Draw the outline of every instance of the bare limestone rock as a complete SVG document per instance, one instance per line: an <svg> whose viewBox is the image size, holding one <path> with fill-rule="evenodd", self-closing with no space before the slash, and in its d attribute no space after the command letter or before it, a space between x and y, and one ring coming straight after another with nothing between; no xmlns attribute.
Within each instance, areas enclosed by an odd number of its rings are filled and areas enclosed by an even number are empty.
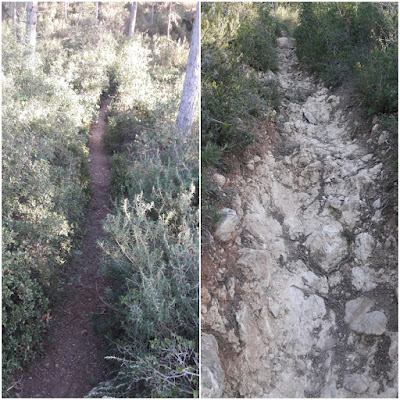
<svg viewBox="0 0 400 400"><path fill-rule="evenodd" d="M223 187L224 186L226 182L226 178L222 175L217 173L214 173L213 176L213 180L221 187Z"/></svg>
<svg viewBox="0 0 400 400"><path fill-rule="evenodd" d="M270 70L269 70L264 73L263 74L264 78L267 80L271 80L276 81L277 79L276 74Z"/></svg>
<svg viewBox="0 0 400 400"><path fill-rule="evenodd" d="M347 253L347 249L346 240L341 233L343 229L342 225L338 222L334 221L330 221L330 222L320 227L320 229L314 231L307 239L305 243L309 248L312 257L326 271L333 267L345 257Z"/></svg>
<svg viewBox="0 0 400 400"><path fill-rule="evenodd" d="M379 137L378 141L378 145L381 145L385 143L389 138L390 137L389 132L385 131L383 131L381 135Z"/></svg>
<svg viewBox="0 0 400 400"><path fill-rule="evenodd" d="M251 171L254 171L254 162L249 162L248 164L247 162L247 166L246 164L247 168Z"/></svg>
<svg viewBox="0 0 400 400"><path fill-rule="evenodd" d="M220 211L221 219L217 225L216 230L214 234L216 238L224 242L227 242L235 239L239 235L241 230L240 227L240 220L235 211L229 208L225 208Z"/></svg>
<svg viewBox="0 0 400 400"><path fill-rule="evenodd" d="M295 40L291 38L283 37L281 37L277 39L277 41L278 47L282 49L293 49L295 46Z"/></svg>
<svg viewBox="0 0 400 400"><path fill-rule="evenodd" d="M364 262L365 262L372 256L374 248L375 248L376 244L375 239L369 233L365 232L358 234L355 240L356 246L355 254L357 258Z"/></svg>
<svg viewBox="0 0 400 400"><path fill-rule="evenodd" d="M243 376L239 383L239 391L242 396L249 397L262 397L263 392L262 387L268 384L271 372L269 368L265 368L267 355L266 352L268 341L270 338L267 315L262 312L259 318L255 312L245 303L241 301L240 307L236 314L236 319L239 328L240 340L244 345L241 355L241 366L246 365L247 374Z"/></svg>
<svg viewBox="0 0 400 400"><path fill-rule="evenodd" d="M374 279L374 271L370 268L365 266L361 267L352 267L352 283L354 287L358 290L367 291L374 289L377 285Z"/></svg>
<svg viewBox="0 0 400 400"><path fill-rule="evenodd" d="M374 306L374 301L366 297L360 297L358 298L347 302L345 308L345 322L349 324L350 328L358 333L372 335L382 335L386 330L387 319L384 313L380 311L376 311L368 312Z"/></svg>
<svg viewBox="0 0 400 400"><path fill-rule="evenodd" d="M227 323L227 319L220 315L219 310L218 300L215 298L213 298L211 304L211 305L205 314L203 314L203 320L205 324L212 327L214 331L220 332L221 334L225 334L226 330L225 326Z"/></svg>
<svg viewBox="0 0 400 400"><path fill-rule="evenodd" d="M224 396L252 398L357 397L395 397L397 393L397 330L388 322L396 311L397 279L395 260L397 241L384 213L373 215L386 206L386 193L373 192L384 180L387 167L375 152L370 154L363 140L354 136L355 115L341 104L347 104L346 94L340 99L299 69L293 42L287 38L279 38L279 71L276 75L282 96L281 113L275 124L283 145L269 149L271 142L263 135L267 149L261 147L246 160L244 175L232 175L229 183L237 194L231 203L241 221L240 234L228 246L237 257L219 265L216 277L219 288L212 293L213 299L203 316L203 326L218 333L219 344L231 350L224 355L225 379ZM382 132L377 126L369 142L377 143ZM381 294L377 289L379 284L386 288ZM222 268L230 273L221 277ZM255 168L249 173L246 164Z"/></svg>
<svg viewBox="0 0 400 400"><path fill-rule="evenodd" d="M270 273L271 268L270 263L270 258L268 252L263 250L257 250L247 248L239 250L240 257L237 263L239 265L247 271L247 278L250 280L255 280L260 283L262 283L265 288L269 286L271 276Z"/></svg>
<svg viewBox="0 0 400 400"><path fill-rule="evenodd" d="M345 376L344 381L344 387L348 390L357 394L361 394L367 391L367 390L369 386L367 378L365 376L358 374L355 374L351 375Z"/></svg>
<svg viewBox="0 0 400 400"><path fill-rule="evenodd" d="M214 336L206 333L202 333L201 336L202 353L201 374L201 395L205 398L219 398L223 395L225 383L225 374L220 361L218 353L219 351L217 342Z"/></svg>
<svg viewBox="0 0 400 400"><path fill-rule="evenodd" d="M305 118L306 118L308 122L314 125L318 124L317 123L314 117L310 112L303 109L303 114Z"/></svg>

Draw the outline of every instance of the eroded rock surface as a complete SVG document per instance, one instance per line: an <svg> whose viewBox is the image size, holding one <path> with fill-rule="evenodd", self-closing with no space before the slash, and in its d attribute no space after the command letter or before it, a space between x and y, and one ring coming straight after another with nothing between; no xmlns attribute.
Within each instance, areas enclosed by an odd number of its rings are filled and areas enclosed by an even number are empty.
<svg viewBox="0 0 400 400"><path fill-rule="evenodd" d="M207 398L217 398L222 397L224 389L224 372L221 365L218 353L218 344L213 335L202 333L201 338L203 361L201 366L202 380L202 397Z"/></svg>
<svg viewBox="0 0 400 400"><path fill-rule="evenodd" d="M352 135L358 120L350 107L344 107L345 101L300 70L295 53L295 40L281 37L278 41L280 70L276 75L283 99L277 124L281 146L245 160L245 167L225 180L225 189L232 188L236 194L231 205L235 212L226 213L219 227L230 219L227 236L216 231L215 253L213 257L216 273L209 281L202 309L202 330L216 334L224 375L223 397L397 397L397 234L384 205L388 203L381 188L386 178L386 164L378 157L382 152L369 149L365 142L375 141L377 146L383 146L388 137L377 129L364 138ZM208 365L213 362L203 352L202 361Z"/></svg>

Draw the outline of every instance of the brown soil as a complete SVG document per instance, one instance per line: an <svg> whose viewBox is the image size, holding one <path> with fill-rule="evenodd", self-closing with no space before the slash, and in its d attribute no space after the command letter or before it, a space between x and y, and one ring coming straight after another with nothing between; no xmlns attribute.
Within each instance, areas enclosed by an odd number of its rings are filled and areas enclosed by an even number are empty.
<svg viewBox="0 0 400 400"><path fill-rule="evenodd" d="M21 375L19 397L48 398L75 398L83 397L99 382L105 378L105 366L98 353L102 338L95 335L92 329L92 313L101 311L103 304L100 297L105 287L104 279L99 275L100 265L100 250L97 245L97 241L103 239L105 235L102 228L102 222L109 210L110 202L109 194L110 174L108 159L105 153L102 139L105 129L105 115L110 99L106 99L101 106L97 123L93 123L90 132L89 146L91 159L91 172L93 179L93 195L90 211L87 232L82 242L82 256L75 260L71 268L79 274L80 279L74 279L65 290L65 296L52 312L51 326L43 342L44 354L35 360L28 370Z"/></svg>

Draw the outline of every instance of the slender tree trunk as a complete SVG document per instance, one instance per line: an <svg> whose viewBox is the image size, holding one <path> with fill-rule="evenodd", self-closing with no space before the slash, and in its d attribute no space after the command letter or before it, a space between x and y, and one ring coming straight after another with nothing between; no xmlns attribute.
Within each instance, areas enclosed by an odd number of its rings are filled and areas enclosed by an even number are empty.
<svg viewBox="0 0 400 400"><path fill-rule="evenodd" d="M274 14L276 17L276 13L278 8L278 2L274 2L273 4L274 10Z"/></svg>
<svg viewBox="0 0 400 400"><path fill-rule="evenodd" d="M181 100L176 124L179 136L186 137L190 134L196 110L198 107L199 81L200 65L200 4L198 1L196 9L196 14L193 29L188 60L186 69L186 73Z"/></svg>
<svg viewBox="0 0 400 400"><path fill-rule="evenodd" d="M77 21L76 28L77 32L79 29L79 25L81 16L83 12L83 3L80 3L80 7Z"/></svg>
<svg viewBox="0 0 400 400"><path fill-rule="evenodd" d="M33 2L28 2L27 5L27 12L26 35L26 40L25 42L26 46L30 48L30 51L35 52L36 42L36 33L37 11L37 1Z"/></svg>
<svg viewBox="0 0 400 400"><path fill-rule="evenodd" d="M17 41L22 41L20 33L21 20L20 19L19 3L15 3L16 15L16 33Z"/></svg>
<svg viewBox="0 0 400 400"><path fill-rule="evenodd" d="M131 5L130 18L128 36L130 37L132 36L135 28L136 20L137 6L137 2L132 2Z"/></svg>
<svg viewBox="0 0 400 400"><path fill-rule="evenodd" d="M101 2L97 2L96 5L96 17L99 23L101 22L103 18L102 11L102 4Z"/></svg>
<svg viewBox="0 0 400 400"><path fill-rule="evenodd" d="M2 2L2 21L5 21L7 16L6 3L4 2ZM12 8L12 2L9 6L9 7L11 6Z"/></svg>
<svg viewBox="0 0 400 400"><path fill-rule="evenodd" d="M16 3L12 2L11 5L11 10L12 26L12 30L13 34L17 39L16 24Z"/></svg>
<svg viewBox="0 0 400 400"><path fill-rule="evenodd" d="M171 3L169 3L168 8L168 19L167 36L167 37L168 42L170 38L171 22Z"/></svg>
<svg viewBox="0 0 400 400"><path fill-rule="evenodd" d="M154 23L154 9L155 5L156 4L152 3L151 8L151 25L155 24Z"/></svg>
<svg viewBox="0 0 400 400"><path fill-rule="evenodd" d="M64 5L64 18L66 25L67 23L68 13L68 9L69 3L67 0Z"/></svg>

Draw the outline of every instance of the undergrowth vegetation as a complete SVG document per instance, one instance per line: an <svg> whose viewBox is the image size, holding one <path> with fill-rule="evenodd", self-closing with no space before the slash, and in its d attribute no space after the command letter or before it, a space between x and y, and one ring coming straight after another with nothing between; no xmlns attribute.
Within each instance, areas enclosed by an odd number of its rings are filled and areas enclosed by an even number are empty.
<svg viewBox="0 0 400 400"><path fill-rule="evenodd" d="M268 112L279 106L277 91L272 82L262 82L257 75L259 71L277 71L276 36L280 28L275 19L271 17L269 5L256 3L202 3L202 145L202 161L205 166L218 162L217 155L226 152L232 152L243 147L252 142L253 136L250 130L252 118L268 118Z"/></svg>
<svg viewBox="0 0 400 400"><path fill-rule="evenodd" d="M101 244L104 254L104 273L111 278L112 285L105 291L105 301L112 305L108 313L96 317L95 328L110 338L109 347L105 352L117 371L112 379L98 386L89 396L134 397L192 397L198 395L198 278L198 146L197 129L186 141L177 137L175 125L182 89L189 47L186 41L168 41L164 36L155 36L151 39L147 36L125 40L113 66L113 80L117 91L108 111L108 121L105 143L111 158L111 191L115 206L105 221L104 227L109 239Z"/></svg>
<svg viewBox="0 0 400 400"><path fill-rule="evenodd" d="M75 245L83 233L86 208L91 196L91 182L87 144L89 127L101 94L108 89L107 69L114 56L113 40L105 30L88 21L81 25L82 34L77 40L75 26L64 26L63 36L70 36L76 39L62 40L59 31L49 34L45 24L58 12L55 4L42 9L43 23L38 26L38 35L44 39L38 41L35 55L27 54L24 44L19 41L8 25L3 23L3 87L2 122L3 144L3 207L2 211L3 231L3 304L3 385L9 381L13 371L19 369L40 351L40 340L53 299L59 286L58 282L66 275L65 266L70 259Z"/></svg>
<svg viewBox="0 0 400 400"><path fill-rule="evenodd" d="M202 24L201 115L202 145L201 152L203 171L202 196L203 226L210 225L207 221L212 219L213 210L212 189L204 177L208 168L219 166L224 155L241 152L254 141L253 124L255 120L271 119L278 108L280 102L276 80L269 78L271 71L276 72L278 67L277 63L276 40L283 26L272 14L272 3L245 3L202 3Z"/></svg>
<svg viewBox="0 0 400 400"><path fill-rule="evenodd" d="M97 388L100 394L121 397L170 397L195 396L198 388L198 141L196 128L191 138L181 140L175 136L175 124L188 54L188 42L195 6L188 3L176 6L169 40L164 36L169 12L160 5L139 4L137 28L140 32L129 38L124 35L128 11L123 3L100 3L99 15L96 19L96 3L39 3L36 53L30 54L23 43L24 29L22 24L11 23L12 8L9 2L3 26L3 124L3 359L3 392L5 396L15 371L21 369L39 353L42 334L51 318L51 309L65 280L70 279L68 266L84 232L87 207L91 197L91 178L87 144L89 127L103 95L113 95L113 100L108 111L108 127L105 143L111 157L113 210L103 225L110 238L102 245L104 253L104 273L112 279L104 297L111 307L105 319L98 315L94 327L110 339L107 354L118 371L112 380ZM16 3L19 16L24 16L23 4Z"/></svg>
<svg viewBox="0 0 400 400"><path fill-rule="evenodd" d="M360 93L364 105L370 114L379 113L397 113L398 101L398 10L397 3L386 3L362 2L360 3L301 3L299 15L299 25L295 32L295 37L297 41L297 50L300 60L304 62L325 81L327 85L337 86L344 83L354 85Z"/></svg>

